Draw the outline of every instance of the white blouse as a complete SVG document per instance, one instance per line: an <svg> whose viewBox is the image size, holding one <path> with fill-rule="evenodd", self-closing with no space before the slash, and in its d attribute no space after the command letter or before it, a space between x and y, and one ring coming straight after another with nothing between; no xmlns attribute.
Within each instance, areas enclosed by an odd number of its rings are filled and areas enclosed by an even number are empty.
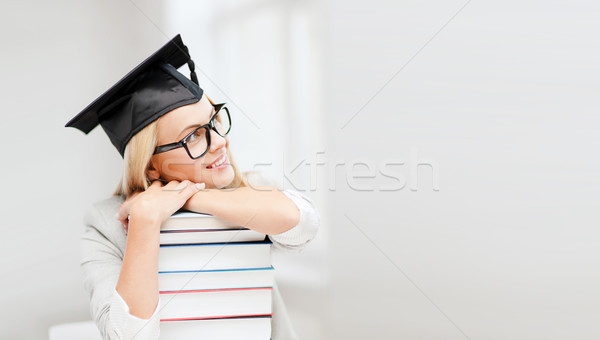
<svg viewBox="0 0 600 340"><path fill-rule="evenodd" d="M120 273L126 242L126 233L120 222L113 217L124 200L121 196L113 196L107 199L94 203L85 215L81 247L82 252L81 265L84 278L84 287L90 298L91 313L104 339L158 339L160 333L158 313L160 309L160 300L153 314L149 319L142 319L130 314L128 305L115 289ZM312 199L296 191L287 189L281 191L295 203L301 213L298 225L280 234L268 236L272 243L272 250L299 252L316 236L320 222L320 218ZM273 289L271 329L271 340L298 339L289 319L286 308L275 281ZM274 181L259 173L246 173L250 185L269 185L277 187Z"/></svg>

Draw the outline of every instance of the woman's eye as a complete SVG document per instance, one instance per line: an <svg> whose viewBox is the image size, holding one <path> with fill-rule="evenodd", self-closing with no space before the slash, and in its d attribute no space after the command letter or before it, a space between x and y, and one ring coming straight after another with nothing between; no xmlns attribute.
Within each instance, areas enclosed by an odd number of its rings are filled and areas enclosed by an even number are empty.
<svg viewBox="0 0 600 340"><path fill-rule="evenodd" d="M199 129L196 131L189 137L188 142L192 142L195 141L200 138L203 137L204 133L204 129Z"/></svg>

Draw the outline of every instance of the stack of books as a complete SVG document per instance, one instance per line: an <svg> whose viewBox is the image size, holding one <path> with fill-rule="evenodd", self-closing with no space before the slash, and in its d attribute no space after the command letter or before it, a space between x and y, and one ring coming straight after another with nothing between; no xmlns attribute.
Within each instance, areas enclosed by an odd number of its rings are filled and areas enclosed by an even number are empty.
<svg viewBox="0 0 600 340"><path fill-rule="evenodd" d="M274 276L270 253L271 243L265 235L244 227L236 226L210 215L184 211L178 211L161 225L158 268L159 272L160 307L159 314L161 339L214 339L225 340L234 339L269 340L271 335L272 295Z"/></svg>

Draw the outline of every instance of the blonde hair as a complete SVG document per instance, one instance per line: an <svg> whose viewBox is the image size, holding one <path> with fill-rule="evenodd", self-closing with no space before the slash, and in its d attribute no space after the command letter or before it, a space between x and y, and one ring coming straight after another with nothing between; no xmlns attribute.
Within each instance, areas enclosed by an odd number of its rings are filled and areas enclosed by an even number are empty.
<svg viewBox="0 0 600 340"><path fill-rule="evenodd" d="M126 198L136 192L144 191L150 186L152 182L148 177L147 173L150 167L150 161L157 143L157 125L158 119L145 127L133 136L127 144L124 153L124 164L121 177L113 196L119 195ZM223 189L228 189L249 186L247 176L239 171L232 156L230 148L227 148L227 155L234 173L234 177L231 183ZM207 97L213 106L215 104Z"/></svg>

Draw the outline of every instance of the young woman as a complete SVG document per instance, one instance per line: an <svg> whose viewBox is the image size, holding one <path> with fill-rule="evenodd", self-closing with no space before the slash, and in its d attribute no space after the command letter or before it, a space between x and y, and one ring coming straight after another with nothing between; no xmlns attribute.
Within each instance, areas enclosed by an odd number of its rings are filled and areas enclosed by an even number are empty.
<svg viewBox="0 0 600 340"><path fill-rule="evenodd" d="M96 110L97 124L101 124L124 158L124 166L121 180L113 196L95 203L85 214L85 228L82 239L82 266L85 288L90 297L92 315L104 339L157 339L160 332L158 314L159 308L158 267L160 225L179 209L207 213L267 235L276 249L300 252L317 233L319 222L319 215L312 201L304 195L292 190L280 190L267 178L259 173L243 173L236 167L232 157L228 135L230 127L229 111L220 104L215 105L202 91L162 58L151 58L120 82L124 83L100 101L103 108ZM297 338L275 283L272 298L271 340ZM190 96L191 100L168 97L178 91ZM84 125L75 118L66 126ZM126 117L127 124L117 118ZM116 99L115 91L119 92L120 99ZM157 88L164 87L158 95Z"/></svg>

